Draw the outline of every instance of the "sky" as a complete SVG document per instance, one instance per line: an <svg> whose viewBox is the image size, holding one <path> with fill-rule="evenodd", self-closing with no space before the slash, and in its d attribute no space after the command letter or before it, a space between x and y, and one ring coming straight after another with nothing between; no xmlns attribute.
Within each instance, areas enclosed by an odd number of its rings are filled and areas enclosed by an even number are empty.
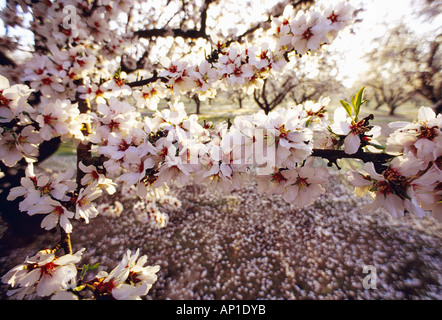
<svg viewBox="0 0 442 320"><path fill-rule="evenodd" d="M404 21L408 23L411 29L423 34L438 27L440 33L442 30L442 16L437 17L429 23L417 20L411 15L416 8L416 0L349 0L357 8L363 6L366 10L359 15L363 20L355 26L355 34L343 33L339 38L334 41L332 45L340 54L342 58L341 71L350 77L343 85L350 86L367 70L368 66L362 59L363 54L368 50L372 49L374 44L373 39L385 35L388 29L384 26L393 26L400 21Z"/></svg>
<svg viewBox="0 0 442 320"><path fill-rule="evenodd" d="M411 17L413 11L421 0L349 0L352 5L356 8L364 7L364 11L360 15L362 21L355 26L355 35L348 32L342 32L338 38L333 43L326 51L336 52L341 59L340 71L349 78L343 84L349 87L368 67L362 59L362 56L367 49L371 49L372 39L381 36L386 33L385 23L393 25L399 21L407 21L414 30L421 32L431 29L439 28L440 33L442 30L442 16L433 19L430 24L419 21ZM274 5L278 1L274 0L254 0L251 16L255 16L260 11L260 6L268 8ZM317 3L325 3L336 2L335 0L316 0ZM0 19L0 34L4 34L4 29L2 21ZM5 7L5 0L0 0L0 8ZM228 14L225 23L229 25ZM440 2L442 7L442 0L433 0Z"/></svg>

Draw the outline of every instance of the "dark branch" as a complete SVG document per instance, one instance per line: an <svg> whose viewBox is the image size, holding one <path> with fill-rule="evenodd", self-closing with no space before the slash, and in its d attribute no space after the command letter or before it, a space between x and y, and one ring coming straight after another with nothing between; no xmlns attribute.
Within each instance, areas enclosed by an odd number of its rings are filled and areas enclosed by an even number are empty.
<svg viewBox="0 0 442 320"><path fill-rule="evenodd" d="M384 153L377 153L365 152L360 149L357 153L352 154L348 154L343 150L314 149L313 150L312 156L319 157L323 158L328 160L328 166L337 165L336 161L339 159L345 159L343 158L352 159L358 159L364 162L373 162L374 165L378 173L380 173L386 169L385 164L395 156Z"/></svg>
<svg viewBox="0 0 442 320"><path fill-rule="evenodd" d="M158 76L158 74L156 70L153 71L153 75L152 77L128 83L126 84L130 87L138 87L142 86L155 82L159 80L165 83L166 83L170 80L167 78Z"/></svg>
<svg viewBox="0 0 442 320"><path fill-rule="evenodd" d="M192 29L188 30L176 29L166 29L151 29L135 31L134 34L140 38L164 37L170 36L175 37L181 37L187 39L197 39L202 38L207 39L208 37L205 31Z"/></svg>

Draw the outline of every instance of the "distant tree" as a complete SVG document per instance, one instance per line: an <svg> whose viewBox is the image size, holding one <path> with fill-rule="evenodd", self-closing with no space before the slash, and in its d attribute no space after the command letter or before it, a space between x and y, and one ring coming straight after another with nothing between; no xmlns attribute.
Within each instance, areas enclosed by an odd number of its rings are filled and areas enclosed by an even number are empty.
<svg viewBox="0 0 442 320"><path fill-rule="evenodd" d="M442 90L441 61L441 55L440 44L442 40L442 34L438 33L435 35L419 36L408 27L405 23L401 22L394 28L388 31L387 35L381 37L376 40L378 44L373 50L366 55L366 59L371 67L369 72L367 73L365 83L373 89L375 99L379 98L378 105L384 103L388 106L390 115L393 115L398 106L416 95L420 95L430 103L437 112L441 112Z"/></svg>
<svg viewBox="0 0 442 320"><path fill-rule="evenodd" d="M322 96L328 95L328 96L344 94L345 90L343 84L338 80L336 76L339 72L337 64L333 58L324 56L319 56L315 57L309 57L312 62L302 65L298 65L296 73L293 71L293 76L298 84L289 92L289 98L296 104L301 104L309 100L318 100Z"/></svg>
<svg viewBox="0 0 442 320"><path fill-rule="evenodd" d="M277 82L274 78L270 77L265 79L262 88L255 89L253 94L254 100L259 107L267 114L274 109L283 102L289 92L295 87L297 83L293 77L288 77L286 76Z"/></svg>
<svg viewBox="0 0 442 320"><path fill-rule="evenodd" d="M244 90L240 89L234 89L236 90L232 90L232 94L231 98L233 101L238 103L240 109L243 108L243 102L248 96L248 95Z"/></svg>
<svg viewBox="0 0 442 320"><path fill-rule="evenodd" d="M337 69L336 61L330 59L323 56L308 56L308 63L301 62L287 69L283 76L279 75L278 78L272 77L266 78L263 87L254 90L254 101L266 114L285 101L290 101L296 104L301 104L309 100L319 100L320 96L340 94L345 91L343 85L336 79Z"/></svg>

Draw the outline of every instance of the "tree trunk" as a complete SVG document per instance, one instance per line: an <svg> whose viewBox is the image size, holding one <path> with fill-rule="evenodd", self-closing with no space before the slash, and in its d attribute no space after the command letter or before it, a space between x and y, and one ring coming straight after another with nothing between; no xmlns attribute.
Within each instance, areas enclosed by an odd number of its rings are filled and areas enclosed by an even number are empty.
<svg viewBox="0 0 442 320"><path fill-rule="evenodd" d="M196 105L196 114L200 114L200 110L201 102L198 95L196 94L192 96L192 98L194 101Z"/></svg>
<svg viewBox="0 0 442 320"><path fill-rule="evenodd" d="M389 109L389 116L394 116L395 114L395 110L397 107L397 105L388 105Z"/></svg>

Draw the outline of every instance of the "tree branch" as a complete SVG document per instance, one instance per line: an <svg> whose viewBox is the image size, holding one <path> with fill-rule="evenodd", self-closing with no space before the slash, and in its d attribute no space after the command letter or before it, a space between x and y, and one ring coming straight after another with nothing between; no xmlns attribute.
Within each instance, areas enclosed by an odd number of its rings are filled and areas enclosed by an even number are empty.
<svg viewBox="0 0 442 320"><path fill-rule="evenodd" d="M166 28L161 29L155 28L156 29L151 29L135 31L134 34L140 38L164 37L170 36L175 37L181 37L187 39L197 39L201 38L208 39L208 37L205 31L192 29L188 30L176 29L164 29Z"/></svg>
<svg viewBox="0 0 442 320"><path fill-rule="evenodd" d="M387 168L383 165L395 156L384 153L377 153L365 152L360 149L356 153L352 154L348 154L343 150L316 149L313 149L312 156L319 157L323 158L328 160L328 166L332 166L334 164L338 167L336 161L339 159L358 159L364 162L373 162L376 169L379 173L385 170Z"/></svg>
<svg viewBox="0 0 442 320"><path fill-rule="evenodd" d="M164 77L160 77L159 78L158 73L155 69L153 72L153 76L149 78L136 81L128 83L126 84L130 87L138 87L142 86L155 82L159 80L163 82L163 83L167 83L169 80L168 78Z"/></svg>

